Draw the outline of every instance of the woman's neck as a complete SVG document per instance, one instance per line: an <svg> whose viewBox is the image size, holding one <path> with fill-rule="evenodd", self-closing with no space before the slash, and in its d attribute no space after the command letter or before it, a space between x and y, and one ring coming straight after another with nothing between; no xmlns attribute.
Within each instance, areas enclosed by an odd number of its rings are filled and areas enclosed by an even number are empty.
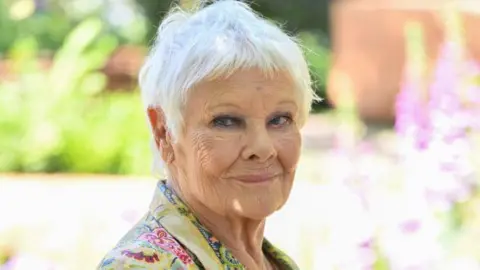
<svg viewBox="0 0 480 270"><path fill-rule="evenodd" d="M249 219L228 213L221 215L211 210L202 203L182 191L174 181L168 181L169 186L174 189L177 194L188 206L204 226L211 231L214 236L224 245L226 246L239 261L249 269L265 269L265 264L268 263L262 249L264 235L265 219L261 220L255 220Z"/></svg>
<svg viewBox="0 0 480 270"><path fill-rule="evenodd" d="M236 258L249 269L263 269L263 265L265 261L265 257L262 250L265 220L251 220L232 215L223 216L213 212L201 204L192 204L192 209L202 224L208 228L218 240L219 240L227 247L228 247Z"/></svg>

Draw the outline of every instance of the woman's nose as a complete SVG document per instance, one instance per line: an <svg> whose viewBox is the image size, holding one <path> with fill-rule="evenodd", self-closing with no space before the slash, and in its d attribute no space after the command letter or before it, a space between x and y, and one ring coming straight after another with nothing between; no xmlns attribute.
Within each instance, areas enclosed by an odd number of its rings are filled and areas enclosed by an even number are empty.
<svg viewBox="0 0 480 270"><path fill-rule="evenodd" d="M246 129L246 136L247 138L246 145L242 154L242 157L246 160L254 160L260 162L264 162L276 157L276 151L272 137L267 128L263 125L250 128Z"/></svg>

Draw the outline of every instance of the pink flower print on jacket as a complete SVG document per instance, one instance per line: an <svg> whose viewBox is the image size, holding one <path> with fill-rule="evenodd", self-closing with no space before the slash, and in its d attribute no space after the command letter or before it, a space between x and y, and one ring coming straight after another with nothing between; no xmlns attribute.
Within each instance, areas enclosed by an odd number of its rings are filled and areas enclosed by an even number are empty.
<svg viewBox="0 0 480 270"><path fill-rule="evenodd" d="M180 244L164 229L164 228L160 227L155 229L151 232L143 234L139 237L139 240L143 240L148 242L168 252L170 252L180 259L185 265L192 264L194 260L190 256Z"/></svg>

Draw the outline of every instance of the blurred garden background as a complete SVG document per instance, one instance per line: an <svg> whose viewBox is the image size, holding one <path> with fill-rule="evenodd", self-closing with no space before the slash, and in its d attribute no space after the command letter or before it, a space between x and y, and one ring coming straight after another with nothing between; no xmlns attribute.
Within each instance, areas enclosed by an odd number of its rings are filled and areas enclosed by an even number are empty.
<svg viewBox="0 0 480 270"><path fill-rule="evenodd" d="M302 42L318 94L326 100L314 105L311 118L302 131L304 147L294 189L286 207L269 219L266 233L269 239L294 257L302 269L480 270L480 175L480 35L476 34L480 25L480 1L409 1L365 0L350 1L306 0L256 0L251 6L268 18L277 21ZM94 269L102 257L146 211L156 182L151 176L150 137L137 86L137 74L161 18L173 3L169 0L0 0L0 270ZM179 3L188 7L193 0L184 0Z"/></svg>

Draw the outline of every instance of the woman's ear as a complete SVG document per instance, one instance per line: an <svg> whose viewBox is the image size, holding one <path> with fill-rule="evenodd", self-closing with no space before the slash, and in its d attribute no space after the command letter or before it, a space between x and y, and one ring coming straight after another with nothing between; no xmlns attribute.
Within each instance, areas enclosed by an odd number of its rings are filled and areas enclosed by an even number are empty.
<svg viewBox="0 0 480 270"><path fill-rule="evenodd" d="M147 113L155 141L156 145L160 148L161 141L166 139L167 134L166 123L163 111L160 108L156 107L148 107L147 112Z"/></svg>
<svg viewBox="0 0 480 270"><path fill-rule="evenodd" d="M165 116L163 112L160 108L152 107L147 108L147 113L153 134L157 148L159 149L163 160L168 164L174 161L174 157L172 143L172 139L170 133L167 128Z"/></svg>

